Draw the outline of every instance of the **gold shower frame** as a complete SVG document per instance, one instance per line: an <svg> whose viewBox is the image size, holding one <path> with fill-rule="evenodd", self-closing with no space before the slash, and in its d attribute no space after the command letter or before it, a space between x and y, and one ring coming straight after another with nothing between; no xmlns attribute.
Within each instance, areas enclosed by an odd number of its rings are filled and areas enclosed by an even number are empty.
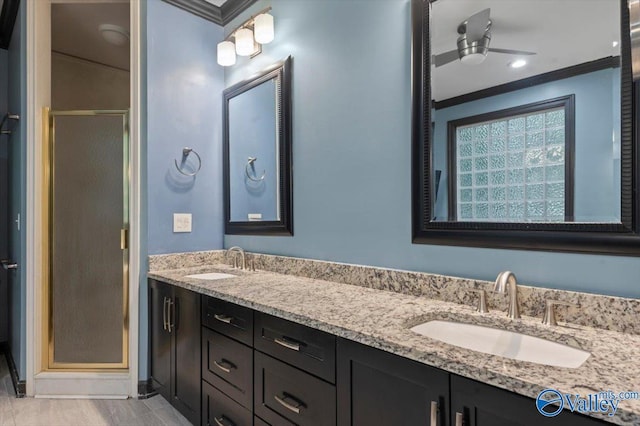
<svg viewBox="0 0 640 426"><path fill-rule="evenodd" d="M129 126L129 110L83 110L53 111L49 108L45 108L43 112L44 116L43 161L44 179L43 204L47 212L43 217L43 229L48 230L45 234L47 239L43 244L43 289L46 299L42 305L43 313L43 337L42 370L47 371L126 371L129 367L129 248L128 240L129 236L129 193L130 189ZM53 251L51 247L54 234L52 223L54 208L53 195L54 183L54 173L53 158L55 139L55 116L121 116L123 121L123 225L121 233L121 246L123 254L123 309L122 360L118 363L80 363L54 362L54 337L52 303L53 303L51 280L52 280L52 261Z"/></svg>

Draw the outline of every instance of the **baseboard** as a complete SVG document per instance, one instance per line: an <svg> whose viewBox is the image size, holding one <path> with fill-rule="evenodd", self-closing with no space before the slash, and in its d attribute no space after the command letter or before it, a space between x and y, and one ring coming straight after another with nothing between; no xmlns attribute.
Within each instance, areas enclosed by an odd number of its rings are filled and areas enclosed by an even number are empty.
<svg viewBox="0 0 640 426"><path fill-rule="evenodd" d="M148 379L146 380L140 380L138 384L138 399L147 399L154 396L159 393L153 389L152 379Z"/></svg>
<svg viewBox="0 0 640 426"><path fill-rule="evenodd" d="M19 376L12 354L9 346L7 342L2 342L0 345L0 351L5 355L7 362L9 371L14 389L17 398L21 398L25 397L26 393L26 380L19 380Z"/></svg>

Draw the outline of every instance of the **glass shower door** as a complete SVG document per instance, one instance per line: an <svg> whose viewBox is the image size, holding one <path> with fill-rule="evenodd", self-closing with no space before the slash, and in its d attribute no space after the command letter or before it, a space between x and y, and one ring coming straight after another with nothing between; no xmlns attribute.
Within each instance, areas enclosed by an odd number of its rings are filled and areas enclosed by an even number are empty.
<svg viewBox="0 0 640 426"><path fill-rule="evenodd" d="M128 111L49 111L49 235L48 326L48 369L128 369L128 281L128 251L127 247L129 167L128 160Z"/></svg>

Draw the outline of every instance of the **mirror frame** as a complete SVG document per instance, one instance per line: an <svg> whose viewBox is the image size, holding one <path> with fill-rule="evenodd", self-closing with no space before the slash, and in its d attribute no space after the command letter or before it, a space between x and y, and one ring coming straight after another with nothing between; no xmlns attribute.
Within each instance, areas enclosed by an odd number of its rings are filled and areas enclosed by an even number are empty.
<svg viewBox="0 0 640 426"><path fill-rule="evenodd" d="M292 147L292 58L290 56L284 60L270 67L264 71L244 81L238 83L224 90L223 95L223 169L224 191L225 234L236 235L264 235L293 236L293 216ZM229 155L230 149L229 142L229 100L267 81L280 78L280 84L276 94L278 104L276 108L278 127L279 161L279 207L280 220L274 221L230 221L230 172Z"/></svg>
<svg viewBox="0 0 640 426"><path fill-rule="evenodd" d="M437 0L411 0L412 48L412 89L412 243L424 244L514 249L575 252L635 256L640 255L640 197L637 193L640 187L640 178L639 174L640 154L637 131L640 122L635 105L640 99L640 84L632 82L630 45L629 14L626 0L620 0L621 26L621 215L621 223L532 223L462 222L432 221L434 181L432 177L431 60L429 23L431 18L431 3Z"/></svg>

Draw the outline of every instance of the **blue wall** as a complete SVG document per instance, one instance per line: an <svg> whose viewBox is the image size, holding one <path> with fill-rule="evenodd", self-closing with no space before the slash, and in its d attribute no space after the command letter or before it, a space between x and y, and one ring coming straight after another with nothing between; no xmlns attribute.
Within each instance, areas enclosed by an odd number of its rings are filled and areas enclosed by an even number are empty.
<svg viewBox="0 0 640 426"><path fill-rule="evenodd" d="M262 214L263 221L273 221L278 220L277 194L278 182L276 135L276 89L275 80L270 80L229 100L230 176L230 192L231 204L230 215L231 221L247 221L249 213ZM260 178L264 174L264 179L259 182L252 181L246 175L247 162L249 157L257 158L249 172L254 179Z"/></svg>
<svg viewBox="0 0 640 426"><path fill-rule="evenodd" d="M223 36L222 28L159 0L142 1L143 51L147 54L142 58L143 76L143 115L142 132L144 136L142 154L147 156L142 168L143 182L147 195L142 207L142 215L148 219L143 234L141 257L144 262L142 271L146 271L146 254L153 254L220 249L223 242L221 115L222 111L223 69L216 64L216 46ZM140 333L139 378L148 378L147 292L146 275L142 273L140 285ZM181 160L182 150L186 146L193 148L202 156L202 168L195 179L179 175L174 165L174 159ZM193 213L192 233L173 234L173 213Z"/></svg>
<svg viewBox="0 0 640 426"><path fill-rule="evenodd" d="M614 147L612 137L614 129L618 138L620 134L620 126L613 127L614 108L605 106L620 105L619 88L619 68L603 70L532 87L435 111L434 116L435 125L434 138L435 143L434 168L443 171L436 209L436 217L446 220L448 199L447 130L449 121L573 94L575 95L575 188L574 213L576 221L604 222L620 222L620 180L619 157L614 161ZM614 82L618 83L617 90L614 86Z"/></svg>
<svg viewBox="0 0 640 426"><path fill-rule="evenodd" d="M640 297L640 258L422 245L411 244L411 199L410 0L371 1L367 0L332 1L261 0L226 27L227 32L244 19L271 4L275 18L276 41L264 47L263 54L253 59L241 58L235 66L226 69L225 79L227 87L288 56L293 55L293 123L294 237L225 236L225 246L239 245L251 251L397 268L489 280L505 269L515 271L521 282L531 285L634 297ZM610 113L612 103L604 103L602 113Z"/></svg>
<svg viewBox="0 0 640 426"><path fill-rule="evenodd" d="M26 278L24 272L29 265L25 264L26 255L25 234L24 229L26 210L26 199L25 195L26 181L26 175L24 167L26 163L26 19L25 2L20 2L19 13L14 27L8 54L8 107L11 112L19 114L21 118L9 139L9 153L12 169L10 180L10 209L9 213L11 226L9 234L10 240L10 251L14 260L18 263L19 267L14 274L10 290L10 343L12 355L17 367L19 375L24 380L26 373ZM21 220L19 232L14 221L20 215Z"/></svg>
<svg viewBox="0 0 640 426"><path fill-rule="evenodd" d="M216 249L221 247L223 235L222 216L221 107L223 70L216 63L216 45L223 35L222 28L159 0L149 0L147 6L147 109L148 249L150 254ZM191 147L199 153L202 159L202 169L195 178L183 176L175 168L174 159L181 160L183 147ZM173 213L193 213L193 233L173 233Z"/></svg>

